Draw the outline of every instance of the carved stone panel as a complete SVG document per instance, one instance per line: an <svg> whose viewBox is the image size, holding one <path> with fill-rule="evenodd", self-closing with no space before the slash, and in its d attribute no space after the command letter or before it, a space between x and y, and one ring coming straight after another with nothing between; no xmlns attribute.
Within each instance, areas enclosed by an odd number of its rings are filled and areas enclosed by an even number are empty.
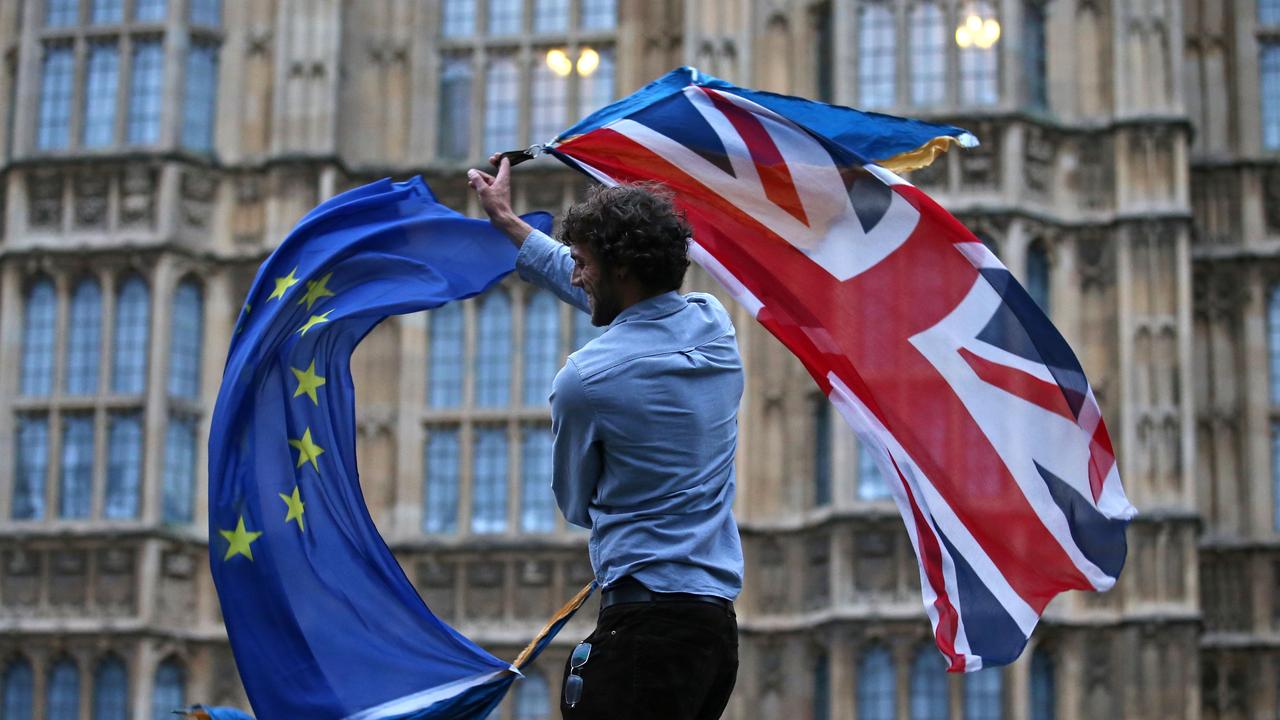
<svg viewBox="0 0 1280 720"><path fill-rule="evenodd" d="M1113 194L1114 172L1113 144L1110 137L1102 135L1083 136L1079 142L1079 156L1076 174L1076 188L1082 209L1101 210L1110 206Z"/></svg>
<svg viewBox="0 0 1280 720"><path fill-rule="evenodd" d="M909 175L909 179L916 187L935 189L946 189L950 154L939 155L929 166L912 171Z"/></svg>
<svg viewBox="0 0 1280 720"><path fill-rule="evenodd" d="M1263 176L1263 183L1264 199L1262 205L1264 209L1267 231L1270 234L1280 233L1280 168L1274 167L1269 167Z"/></svg>
<svg viewBox="0 0 1280 720"><path fill-rule="evenodd" d="M424 601L439 618L452 621L456 618L455 591L457 568L455 564L434 559L425 559L416 564L416 573L417 587Z"/></svg>
<svg viewBox="0 0 1280 720"><path fill-rule="evenodd" d="M29 224L34 228L57 229L61 227L63 215L63 177L60 173L49 171L34 171L28 178Z"/></svg>
<svg viewBox="0 0 1280 720"><path fill-rule="evenodd" d="M97 558L97 572L95 592L95 603L103 614L114 616L125 616L133 614L135 606L135 588L136 584L135 565L135 552L131 549L109 548L99 551Z"/></svg>
<svg viewBox="0 0 1280 720"><path fill-rule="evenodd" d="M556 599L552 597L552 581L553 566L550 561L525 559L516 563L517 584L515 602L515 612L518 617L529 618L547 618L556 609ZM576 588L569 588L568 592L576 592Z"/></svg>
<svg viewBox="0 0 1280 720"><path fill-rule="evenodd" d="M265 228L265 205L264 198L265 184L259 175L246 175L237 179L235 186L236 203L232 218L232 231L234 240L239 244L253 245L260 241Z"/></svg>
<svg viewBox="0 0 1280 720"><path fill-rule="evenodd" d="M978 123L971 129L981 140L981 145L967 149L959 156L962 188L967 189L998 188L1001 181L1001 165L1000 158L1001 140L999 127L989 123Z"/></svg>
<svg viewBox="0 0 1280 720"><path fill-rule="evenodd" d="M826 607L830 602L830 578L831 574L830 551L830 539L827 534L822 533L808 539L806 543L806 575L804 584L806 609L815 609Z"/></svg>
<svg viewBox="0 0 1280 720"><path fill-rule="evenodd" d="M193 170L187 170L182 175L180 186L182 220L188 226L195 229L208 229L211 220L217 184L215 177L209 173Z"/></svg>
<svg viewBox="0 0 1280 720"><path fill-rule="evenodd" d="M51 556L51 569L49 585L49 601L52 606L70 611L83 611L87 601L87 556L82 550L69 549L54 552Z"/></svg>
<svg viewBox="0 0 1280 720"><path fill-rule="evenodd" d="M77 228L92 229L105 229L107 222L109 183L107 175L96 173L83 173L75 177L74 187L75 205L75 224Z"/></svg>
<svg viewBox="0 0 1280 720"><path fill-rule="evenodd" d="M19 548L6 550L0 558L3 571L3 582L0 582L0 614L6 615L27 614L35 609L39 603L42 570L44 555Z"/></svg>
<svg viewBox="0 0 1280 720"><path fill-rule="evenodd" d="M123 172L120 181L119 217L122 227L154 227L157 183L157 169L130 164Z"/></svg>
<svg viewBox="0 0 1280 720"><path fill-rule="evenodd" d="M501 618L503 613L503 579L505 567L503 563L495 561L477 561L467 564L464 609L468 618L482 620L496 620Z"/></svg>
<svg viewBox="0 0 1280 720"><path fill-rule="evenodd" d="M189 554L179 551L163 553L157 607L160 618L166 622L180 625L189 623L194 620L196 610L195 603L195 586L194 581L195 561Z"/></svg>
<svg viewBox="0 0 1280 720"><path fill-rule="evenodd" d="M897 583L896 565L893 555L893 539L889 533L877 530L858 533L855 537L854 566L854 578L855 596L891 594Z"/></svg>
<svg viewBox="0 0 1280 720"><path fill-rule="evenodd" d="M1026 185L1031 191L1045 195L1051 194L1053 189L1053 176L1056 151L1056 141L1043 129L1037 126L1030 126L1027 132L1024 150L1024 178Z"/></svg>
<svg viewBox="0 0 1280 720"><path fill-rule="evenodd" d="M760 611L767 613L784 612L787 608L787 590L790 585L787 575L784 551L779 541L774 538L766 538L757 545L759 580L756 586L759 597Z"/></svg>

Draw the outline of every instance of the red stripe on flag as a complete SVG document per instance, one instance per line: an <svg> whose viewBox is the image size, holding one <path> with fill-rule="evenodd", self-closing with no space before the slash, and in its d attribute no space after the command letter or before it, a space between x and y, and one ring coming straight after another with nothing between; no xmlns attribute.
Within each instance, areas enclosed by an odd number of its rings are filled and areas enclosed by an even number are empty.
<svg viewBox="0 0 1280 720"><path fill-rule="evenodd" d="M1060 386L1055 383L1049 383L1019 369L996 363L981 357L966 348L960 348L959 353L982 380L1045 410L1059 415L1074 423L1076 419L1065 399Z"/></svg>
<svg viewBox="0 0 1280 720"><path fill-rule="evenodd" d="M767 197L780 207L805 225L809 224L803 206L784 158L766 129L755 115L738 107L715 91L707 88L700 88L709 96L716 108L726 116L742 137L756 166Z"/></svg>
<svg viewBox="0 0 1280 720"><path fill-rule="evenodd" d="M1115 455L1105 423L1100 417L1099 422L1094 432L1090 445L1089 480L1093 498L1095 503L1099 500L1105 480L1115 463Z"/></svg>
<svg viewBox="0 0 1280 720"><path fill-rule="evenodd" d="M932 526L919 509L909 484L904 480L895 460L894 467L908 499L916 529L917 542L927 579L935 594L934 606L939 618L935 630L935 642L949 661L948 672L964 672L966 657L955 650L954 641L957 636L959 617L947 594L940 546L933 532Z"/></svg>

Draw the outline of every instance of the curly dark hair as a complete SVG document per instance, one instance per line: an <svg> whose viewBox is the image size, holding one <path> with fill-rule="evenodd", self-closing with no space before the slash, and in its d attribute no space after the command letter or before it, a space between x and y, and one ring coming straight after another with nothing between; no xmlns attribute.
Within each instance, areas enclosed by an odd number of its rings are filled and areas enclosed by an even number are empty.
<svg viewBox="0 0 1280 720"><path fill-rule="evenodd" d="M689 263L687 252L691 230L683 214L674 206L672 194L666 187L655 183L637 183L612 186L595 186L588 191L586 199L570 208L563 222L561 241L568 246L584 244L604 267L625 266L648 291L661 292L679 289Z"/></svg>

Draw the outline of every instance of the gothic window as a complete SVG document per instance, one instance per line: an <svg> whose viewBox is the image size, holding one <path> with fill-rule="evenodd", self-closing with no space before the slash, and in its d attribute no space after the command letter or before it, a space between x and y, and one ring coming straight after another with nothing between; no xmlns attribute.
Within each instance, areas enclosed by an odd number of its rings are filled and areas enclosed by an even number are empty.
<svg viewBox="0 0 1280 720"><path fill-rule="evenodd" d="M1260 93L1262 120L1263 143L1266 148L1273 149L1280 148L1280 42L1274 41L1261 42L1260 75Z"/></svg>
<svg viewBox="0 0 1280 720"><path fill-rule="evenodd" d="M149 319L149 293L146 283L139 277L131 276L121 284L117 294L114 339L112 389L115 393L130 394L139 394L145 391L148 353Z"/></svg>
<svg viewBox="0 0 1280 720"><path fill-rule="evenodd" d="M998 102L998 56L999 44L984 48L975 45L959 49L960 69L961 102L970 105L990 105ZM987 0L978 0L970 6L972 13L984 18L995 18L995 6Z"/></svg>
<svg viewBox="0 0 1280 720"><path fill-rule="evenodd" d="M187 49L186 80L183 104L182 144L188 148L197 151L208 151L212 149L216 103L218 67L218 47L211 43L196 41ZM193 4L193 17L196 11Z"/></svg>
<svg viewBox="0 0 1280 720"><path fill-rule="evenodd" d="M50 28L57 27L64 27L76 25L79 21L79 5L78 0L46 0L45 13L45 26Z"/></svg>
<svg viewBox="0 0 1280 720"><path fill-rule="evenodd" d="M71 303L69 335L67 347L66 392L72 395L87 395L97 392L101 342L101 325L102 307L100 287L95 280L85 279L78 284L73 293Z"/></svg>
<svg viewBox="0 0 1280 720"><path fill-rule="evenodd" d="M927 1L914 6L911 11L910 31L911 93L913 105L934 105L945 101L947 86L946 72L947 68L948 34L944 15L937 2Z"/></svg>
<svg viewBox="0 0 1280 720"><path fill-rule="evenodd" d="M857 717L861 720L895 720L896 692L895 671L892 657L888 649L880 645L875 645L864 651L859 662L857 672Z"/></svg>
<svg viewBox="0 0 1280 720"><path fill-rule="evenodd" d="M26 302L23 335L21 393L27 396L45 396L52 391L56 334L57 300L53 283L47 279L40 279L32 285L28 291Z"/></svg>
<svg viewBox="0 0 1280 720"><path fill-rule="evenodd" d="M476 26L475 5L475 0L442 0L442 11L441 28L443 37L464 37L474 35Z"/></svg>
<svg viewBox="0 0 1280 720"><path fill-rule="evenodd" d="M164 59L162 43L156 39L134 41L133 46L127 140L130 144L143 145L156 143L159 137L164 81Z"/></svg>
<svg viewBox="0 0 1280 720"><path fill-rule="evenodd" d="M167 12L167 0L135 0L134 20L146 22L159 22L165 19Z"/></svg>
<svg viewBox="0 0 1280 720"><path fill-rule="evenodd" d="M823 2L813 7L810 15L813 34L815 68L814 72L816 93L816 98L825 102L835 102L835 73L834 18L831 2Z"/></svg>
<svg viewBox="0 0 1280 720"><path fill-rule="evenodd" d="M127 678L124 665L117 657L109 656L100 662L94 674L93 701L93 709L92 716L94 720L125 720L128 716L127 691Z"/></svg>
<svg viewBox="0 0 1280 720"><path fill-rule="evenodd" d="M567 127L566 114L568 109L567 100L568 76L556 73L545 63L538 63L533 66L533 74L531 92L531 107L532 113L530 135L531 143L546 143Z"/></svg>
<svg viewBox="0 0 1280 720"><path fill-rule="evenodd" d="M597 327L592 324L590 314L578 311L576 309L572 311L573 323L573 347L578 350L591 340L597 337L605 331L606 327Z"/></svg>
<svg viewBox="0 0 1280 720"><path fill-rule="evenodd" d="M165 436L162 500L162 520L168 524L182 524L191 522L193 518L193 501L195 481L197 434L196 419L189 417L175 415L170 417Z"/></svg>
<svg viewBox="0 0 1280 720"><path fill-rule="evenodd" d="M442 158L465 159L470 155L471 127L471 106L473 75L470 55L451 55L444 58L441 72L439 113L440 127L437 143L438 153Z"/></svg>
<svg viewBox="0 0 1280 720"><path fill-rule="evenodd" d="M531 671L526 674L525 678L516 685L515 699L514 720L546 720L550 717L549 713L550 701L550 688L546 677L537 671Z"/></svg>
<svg viewBox="0 0 1280 720"><path fill-rule="evenodd" d="M91 21L94 24L101 24L118 23L122 21L124 16L123 9L123 0L92 0Z"/></svg>
<svg viewBox="0 0 1280 720"><path fill-rule="evenodd" d="M59 517L72 519L89 517L91 500L94 453L94 425L92 415L76 413L63 416L61 475L59 491Z"/></svg>
<svg viewBox="0 0 1280 720"><path fill-rule="evenodd" d="M1030 720L1053 720L1056 716L1054 665L1052 657L1048 651L1042 648L1036 650L1032 655L1030 671Z"/></svg>
<svg viewBox="0 0 1280 720"><path fill-rule="evenodd" d="M457 429L432 429L427 440L425 455L425 466L423 532L428 533L452 533L457 531L459 484L459 441Z"/></svg>
<svg viewBox="0 0 1280 720"><path fill-rule="evenodd" d="M949 720L949 708L947 678L936 649L931 646L923 646L918 649L912 662L909 704L910 720Z"/></svg>
<svg viewBox="0 0 1280 720"><path fill-rule="evenodd" d="M189 0L190 22L195 25L202 25L212 27L217 27L221 25L221 10L222 0Z"/></svg>
<svg viewBox="0 0 1280 720"><path fill-rule="evenodd" d="M171 396L197 400L200 390L200 375L202 344L203 306L200 287L192 280L185 280L178 285L173 297L170 344L168 390Z"/></svg>
<svg viewBox="0 0 1280 720"><path fill-rule="evenodd" d="M1046 44L1045 9L1039 0L1033 0L1024 4L1024 38L1023 42L1024 64L1027 85L1028 101L1035 108L1048 109L1047 59Z"/></svg>
<svg viewBox="0 0 1280 720"><path fill-rule="evenodd" d="M73 93L74 70L72 48L66 45L46 45L42 66L42 79L37 138L37 146L41 149L49 150L66 148L69 142L71 106Z"/></svg>
<svg viewBox="0 0 1280 720"><path fill-rule="evenodd" d="M81 144L86 147L98 147L110 145L113 141L116 112L116 101L119 78L119 58L117 44L113 41L99 42L90 44L83 100L83 122Z"/></svg>
<svg viewBox="0 0 1280 720"><path fill-rule="evenodd" d="M1002 720L1002 671L996 667L966 674L964 686L964 720Z"/></svg>
<svg viewBox="0 0 1280 720"><path fill-rule="evenodd" d="M142 418L139 412L112 413L109 426L107 480L104 515L108 519L131 519L137 517L142 473Z"/></svg>
<svg viewBox="0 0 1280 720"><path fill-rule="evenodd" d="M526 302L524 326L524 404L528 406L541 406L547 403L551 382L556 372L560 356L559 347L560 331L559 316L559 302L549 291L535 290Z"/></svg>
<svg viewBox="0 0 1280 720"><path fill-rule="evenodd" d="M15 451L15 474L11 513L13 519L40 519L44 517L46 479L48 472L49 432L47 417L42 415L23 415L18 417Z"/></svg>
<svg viewBox="0 0 1280 720"><path fill-rule="evenodd" d="M177 660L171 658L160 664L156 671L152 697L152 720L165 720L173 717L172 711L186 706L185 685L185 670Z"/></svg>
<svg viewBox="0 0 1280 720"><path fill-rule="evenodd" d="M819 649L814 660L812 672L812 682L813 694L812 701L813 711L811 716L813 720L830 720L830 663L828 653Z"/></svg>
<svg viewBox="0 0 1280 720"><path fill-rule="evenodd" d="M579 116L584 117L615 100L615 70L614 53L611 48L584 48L581 52L576 66L580 75L579 86ZM592 64L592 57L596 66L589 73L584 70Z"/></svg>
<svg viewBox="0 0 1280 720"><path fill-rule="evenodd" d="M476 429L473 463L473 474L471 528L472 533L502 533L506 528L507 468L507 437L505 428L486 428Z"/></svg>
<svg viewBox="0 0 1280 720"><path fill-rule="evenodd" d="M1258 21L1259 25L1280 25L1280 0L1259 0L1258 5Z"/></svg>
<svg viewBox="0 0 1280 720"><path fill-rule="evenodd" d="M463 386L464 353L463 338L463 305L456 302L435 309L429 314L430 330L429 374L428 381L428 405L435 408L455 407L461 403Z"/></svg>
<svg viewBox="0 0 1280 720"><path fill-rule="evenodd" d="M1026 258L1026 276L1027 284L1026 289L1032 298L1047 316L1050 312L1050 272L1048 254L1043 244L1036 241L1028 247Z"/></svg>
<svg viewBox="0 0 1280 720"><path fill-rule="evenodd" d="M567 30L569 14L568 0L536 0L534 8L534 19L533 28L534 32L563 32Z"/></svg>
<svg viewBox="0 0 1280 720"><path fill-rule="evenodd" d="M521 450L522 497L521 516L521 528L522 532L539 533L551 532L554 528L556 516L551 486L552 460L552 437L550 429L545 427L527 427L524 431Z"/></svg>
<svg viewBox="0 0 1280 720"><path fill-rule="evenodd" d="M497 56L490 59L486 72L485 101L486 109L484 127L485 149L495 151L514 149L517 145L520 86L519 72L515 58L508 56Z"/></svg>
<svg viewBox="0 0 1280 720"><path fill-rule="evenodd" d="M30 663L24 659L19 658L9 662L4 674L2 706L0 704L0 716L8 720L33 720L34 696L34 676Z"/></svg>
<svg viewBox="0 0 1280 720"><path fill-rule="evenodd" d="M477 309L477 329L475 371L475 405L482 407L499 407L508 404L510 395L511 360L513 353L511 331L511 305L507 292L496 288L482 298Z"/></svg>
<svg viewBox="0 0 1280 720"><path fill-rule="evenodd" d="M616 0L582 0L581 11L581 27L585 30L610 30L616 27Z"/></svg>
<svg viewBox="0 0 1280 720"><path fill-rule="evenodd" d="M488 35L511 35L521 32L522 20L523 0L488 0Z"/></svg>
<svg viewBox="0 0 1280 720"><path fill-rule="evenodd" d="M862 7L859 19L859 105L865 109L892 107L896 98L896 36L893 12L887 2L873 2Z"/></svg>
<svg viewBox="0 0 1280 720"><path fill-rule="evenodd" d="M45 713L48 720L78 720L80 716L79 708L80 702L80 681L78 668L71 659L62 659L53 666L48 678Z"/></svg>
<svg viewBox="0 0 1280 720"><path fill-rule="evenodd" d="M817 394L811 400L813 424L812 434L813 440L813 502L815 506L824 506L830 504L832 495L831 404L825 395Z"/></svg>
<svg viewBox="0 0 1280 720"><path fill-rule="evenodd" d="M888 499L892 496L873 451L860 441L858 445L857 456L858 480L857 489L858 500L873 501Z"/></svg>

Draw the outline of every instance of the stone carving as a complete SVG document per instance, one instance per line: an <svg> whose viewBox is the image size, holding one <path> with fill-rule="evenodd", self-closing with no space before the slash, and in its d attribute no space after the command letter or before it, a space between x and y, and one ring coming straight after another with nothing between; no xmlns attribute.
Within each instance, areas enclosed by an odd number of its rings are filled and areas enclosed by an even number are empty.
<svg viewBox="0 0 1280 720"><path fill-rule="evenodd" d="M830 602L830 537L824 533L810 538L806 544L806 554L807 560L805 586L805 604L808 609L814 609L827 606Z"/></svg>
<svg viewBox="0 0 1280 720"><path fill-rule="evenodd" d="M131 165L125 169L122 175L120 185L119 216L121 225L126 227L137 226L149 227L154 225L156 200L155 196L157 170L154 168Z"/></svg>
<svg viewBox="0 0 1280 720"><path fill-rule="evenodd" d="M517 573L518 591L515 595L515 609L517 616L535 618L548 616L554 609L554 602L551 597L552 563L546 560L521 560L516 567ZM574 588L569 588L570 593L577 590Z"/></svg>
<svg viewBox="0 0 1280 720"><path fill-rule="evenodd" d="M29 222L32 227L56 229L61 227L63 215L63 175L52 171L34 171L28 178Z"/></svg>
<svg viewBox="0 0 1280 720"><path fill-rule="evenodd" d="M20 548L15 548L5 552L3 556L3 583L0 583L0 607L6 615L25 608L34 608L39 602L41 575L42 556Z"/></svg>
<svg viewBox="0 0 1280 720"><path fill-rule="evenodd" d="M990 123L977 123L972 130L981 140L981 145L967 149L959 156L962 186L967 189L984 188L997 188L1001 183L1000 156L1001 141L999 127Z"/></svg>
<svg viewBox="0 0 1280 720"><path fill-rule="evenodd" d="M909 176L909 180L915 185L922 188L946 188L948 178L949 154L943 154L936 158L933 163L928 166L912 171Z"/></svg>
<svg viewBox="0 0 1280 720"><path fill-rule="evenodd" d="M786 676L783 651L779 644L770 640L759 648L758 683L763 692L780 691L783 678Z"/></svg>
<svg viewBox="0 0 1280 720"><path fill-rule="evenodd" d="M764 612L780 612L786 610L787 590L789 584L782 545L776 539L768 538L759 543L758 552L761 582L757 587L760 593L760 609Z"/></svg>
<svg viewBox="0 0 1280 720"><path fill-rule="evenodd" d="M49 601L51 605L64 607L68 609L83 609L87 599L86 566L87 562L84 552L79 550L61 550L53 553L51 557L51 575L49 583Z"/></svg>
<svg viewBox="0 0 1280 720"><path fill-rule="evenodd" d="M1112 141L1107 135L1085 135L1080 138L1078 167L1076 171L1076 188L1079 193L1080 204L1083 209L1094 210L1106 209L1110 205L1113 189L1113 176Z"/></svg>
<svg viewBox="0 0 1280 720"><path fill-rule="evenodd" d="M1056 153L1056 143L1042 127L1030 126L1027 131L1024 153L1024 177L1027 187L1034 192L1047 195L1052 193L1053 185L1054 160Z"/></svg>
<svg viewBox="0 0 1280 720"><path fill-rule="evenodd" d="M97 574L94 596L96 605L105 613L111 615L123 615L133 612L135 579L134 570L134 551L130 549L110 548L99 552L97 559Z"/></svg>
<svg viewBox="0 0 1280 720"><path fill-rule="evenodd" d="M504 564L494 561L478 561L467 565L466 575L467 579L465 611L470 618L492 620L501 618L503 609L503 586Z"/></svg>
<svg viewBox="0 0 1280 720"><path fill-rule="evenodd" d="M417 584L425 602L437 616L446 619L454 618L456 610L455 594L454 590L456 578L456 565L432 559L428 559L419 562L416 567Z"/></svg>
<svg viewBox="0 0 1280 720"><path fill-rule="evenodd" d="M195 589L193 580L194 562L190 556L180 551L170 551L163 554L161 561L162 575L159 582L158 605L158 612L161 618L168 622L178 624L186 622L195 613Z"/></svg>
<svg viewBox="0 0 1280 720"><path fill-rule="evenodd" d="M79 174L75 179L75 223L78 228L105 228L107 219L109 181L105 175L94 173Z"/></svg>
<svg viewBox="0 0 1280 720"><path fill-rule="evenodd" d="M1115 255L1106 238L1098 234L1083 234L1077 238L1076 248L1082 292L1087 293L1114 284L1115 276Z"/></svg>
<svg viewBox="0 0 1280 720"><path fill-rule="evenodd" d="M892 555L893 547L892 535L883 531L874 530L858 533L855 538L856 548L854 555L854 575L853 580L856 593L862 594L891 593L896 585L896 566Z"/></svg>
<svg viewBox="0 0 1280 720"><path fill-rule="evenodd" d="M1264 209L1267 231L1270 234L1280 233L1280 168L1272 167L1265 172L1263 179L1264 200L1262 204Z"/></svg>
<svg viewBox="0 0 1280 720"><path fill-rule="evenodd" d="M258 56L266 56L270 52L273 39L273 33L271 28L259 26L250 29L247 35L247 55L251 57Z"/></svg>
<svg viewBox="0 0 1280 720"><path fill-rule="evenodd" d="M180 191L181 197L182 218L187 225L196 229L205 229L209 227L217 185L216 180L211 174L192 170L188 170L182 174Z"/></svg>

